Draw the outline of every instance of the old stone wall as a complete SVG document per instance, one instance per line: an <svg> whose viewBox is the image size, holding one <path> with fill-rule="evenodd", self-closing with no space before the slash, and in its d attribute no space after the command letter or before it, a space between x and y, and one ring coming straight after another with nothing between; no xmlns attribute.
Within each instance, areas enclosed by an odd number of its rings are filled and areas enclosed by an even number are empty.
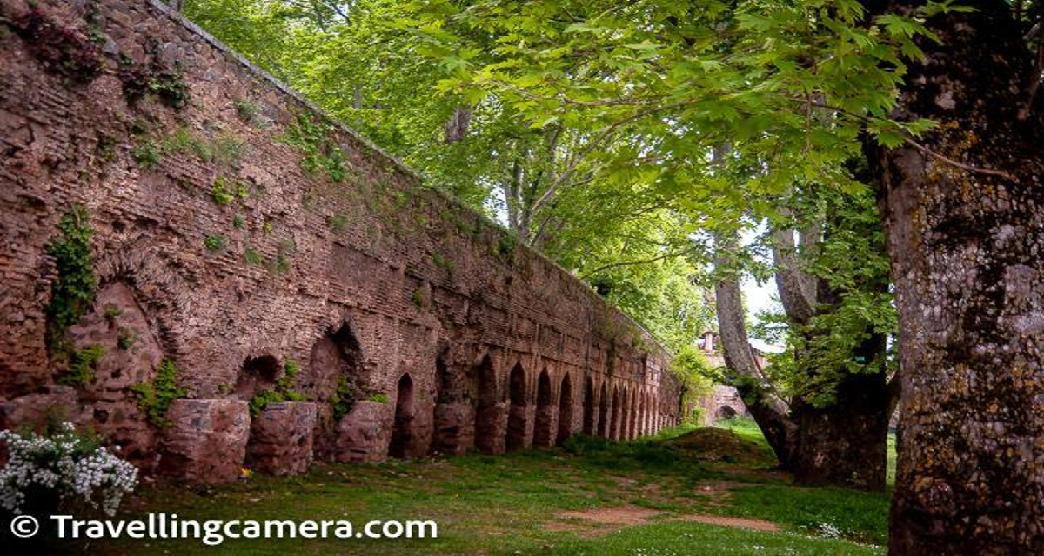
<svg viewBox="0 0 1044 556"><path fill-rule="evenodd" d="M0 427L37 422L55 412L106 434L141 466L201 480L229 479L246 460L277 473L298 472L312 460L365 461L476 449L492 452L554 444L579 431L622 439L651 433L678 420L680 385L666 369L669 357L650 336L579 281L481 217L425 186L417 176L349 130L329 122L316 109L156 2L148 0L0 0L0 308ZM56 285L67 284L53 246L64 238L58 224L77 207L86 209L76 222L89 229L96 297L77 322L60 330L65 342L60 358L48 343L48 310ZM162 389L162 369L174 366L182 399L150 421L145 389ZM275 391L290 399L251 414L248 403Z"/></svg>

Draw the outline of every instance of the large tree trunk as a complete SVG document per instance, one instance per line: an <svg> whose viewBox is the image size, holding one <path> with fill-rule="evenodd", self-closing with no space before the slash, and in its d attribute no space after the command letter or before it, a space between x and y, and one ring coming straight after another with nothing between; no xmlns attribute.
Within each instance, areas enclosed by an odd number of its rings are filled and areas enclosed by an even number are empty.
<svg viewBox="0 0 1044 556"><path fill-rule="evenodd" d="M798 423L799 447L795 476L798 482L805 484L833 484L868 490L884 491L886 484L887 440L889 396L885 374L880 372L860 374L847 373L837 388L835 401L830 406L819 408L803 404L795 404L794 415ZM877 334L857 350L865 357L883 357L885 350L885 337Z"/></svg>
<svg viewBox="0 0 1044 556"><path fill-rule="evenodd" d="M772 392L752 353L747 336L738 277L725 273L715 286L719 331L727 367L737 375L735 384L783 469L793 472L798 482L805 484L830 484L870 490L884 490L886 476L886 445L889 399L884 373L848 374L838 387L835 403L820 408L795 400L790 407ZM884 355L885 339L878 334L866 342L855 355L871 360ZM715 262L719 269L729 269L731 243L718 240Z"/></svg>
<svg viewBox="0 0 1044 556"><path fill-rule="evenodd" d="M1044 554L1044 185L1044 142L1039 103L1021 120L1019 112L1027 108L1031 60L1005 2L994 0L961 3L977 9L971 13L949 13L930 19L927 25L941 37L941 45L925 41L926 61L911 65L901 99L902 117L929 117L941 123L940 130L920 144L879 152L883 216L888 234L900 325L902 435L890 530L890 547L892 554ZM890 11L903 12L911 6L892 2Z"/></svg>

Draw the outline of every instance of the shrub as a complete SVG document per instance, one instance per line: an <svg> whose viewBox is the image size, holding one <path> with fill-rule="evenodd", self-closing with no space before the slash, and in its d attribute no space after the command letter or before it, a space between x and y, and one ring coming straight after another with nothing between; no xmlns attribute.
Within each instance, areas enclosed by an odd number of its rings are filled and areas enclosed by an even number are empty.
<svg viewBox="0 0 1044 556"><path fill-rule="evenodd" d="M47 336L48 345L52 352L63 344L66 329L80 320L94 302L97 286L97 280L93 270L93 262L90 244L92 233L89 223L89 215L83 207L75 206L63 216L58 226L61 235L47 246L47 253L56 260L57 278L51 286L51 299L45 310L48 325Z"/></svg>
<svg viewBox="0 0 1044 556"><path fill-rule="evenodd" d="M177 382L178 370L174 362L165 358L161 363L152 382L138 384L131 387L131 391L137 395L139 408L145 413L149 421L154 425L161 428L169 426L169 420L165 417L172 402L187 395L187 389L178 387Z"/></svg>
<svg viewBox="0 0 1044 556"><path fill-rule="evenodd" d="M334 420L336 422L349 413L355 401L356 393L352 385L343 373L338 378L337 387L334 396L330 399Z"/></svg>
<svg viewBox="0 0 1044 556"><path fill-rule="evenodd" d="M93 382L98 362L105 353L105 349L99 345L93 345L81 350L72 351L69 355L69 368L67 372L58 379L59 383L67 386L82 387L87 385Z"/></svg>
<svg viewBox="0 0 1044 556"><path fill-rule="evenodd" d="M244 259L248 264L255 265L261 265L263 262L263 257L254 248L247 246L244 252Z"/></svg>
<svg viewBox="0 0 1044 556"><path fill-rule="evenodd" d="M275 386L258 392L250 401L250 411L252 416L258 416L269 404L287 401L304 401L305 397L293 388L297 376L300 370L300 365L295 359L288 357L284 363L284 375L278 379Z"/></svg>
<svg viewBox="0 0 1044 556"><path fill-rule="evenodd" d="M204 244L205 248L209 251L218 251L224 248L226 242L224 237L220 235L208 235L204 240Z"/></svg>
<svg viewBox="0 0 1044 556"><path fill-rule="evenodd" d="M105 447L99 447L94 439L78 434L71 423L63 423L57 432L43 436L30 432L22 434L7 430L0 431L0 439L7 445L8 462L0 471L0 506L12 513L35 509L49 512L59 508L42 506L63 506L78 499L92 508L101 508L109 517L115 514L124 496L133 491L137 484L137 468L111 453Z"/></svg>
<svg viewBox="0 0 1044 556"><path fill-rule="evenodd" d="M121 327L118 329L117 340L117 347L121 350L127 350L132 347L136 340L136 335L133 330L127 327Z"/></svg>

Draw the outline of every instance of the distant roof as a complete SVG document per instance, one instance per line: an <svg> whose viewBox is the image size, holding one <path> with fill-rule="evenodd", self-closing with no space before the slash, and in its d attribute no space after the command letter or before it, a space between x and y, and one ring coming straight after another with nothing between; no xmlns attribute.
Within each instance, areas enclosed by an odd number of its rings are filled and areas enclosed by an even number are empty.
<svg viewBox="0 0 1044 556"><path fill-rule="evenodd" d="M749 344L754 348L764 353L771 353L776 354L785 352L785 347L771 344L756 338L749 339Z"/></svg>

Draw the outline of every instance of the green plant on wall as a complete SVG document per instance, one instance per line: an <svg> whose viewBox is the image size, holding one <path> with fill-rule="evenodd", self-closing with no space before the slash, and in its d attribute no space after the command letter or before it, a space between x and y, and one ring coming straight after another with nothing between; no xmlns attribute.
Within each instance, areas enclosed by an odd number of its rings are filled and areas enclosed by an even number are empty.
<svg viewBox="0 0 1044 556"><path fill-rule="evenodd" d="M127 350L131 348L136 341L137 337L134 331L127 327L121 327L118 329L117 340L117 347L121 350Z"/></svg>
<svg viewBox="0 0 1044 556"><path fill-rule="evenodd" d="M106 321L113 323L124 313L117 305L109 303L104 305L103 311L103 315Z"/></svg>
<svg viewBox="0 0 1044 556"><path fill-rule="evenodd" d="M411 302L419 309L423 309L427 304L427 299L425 294L422 288L418 287L419 288L414 289L411 295Z"/></svg>
<svg viewBox="0 0 1044 556"><path fill-rule="evenodd" d="M170 424L166 416L168 410L172 402L177 399L186 397L188 393L186 389L178 387L177 382L178 369L171 359L164 359L157 369L154 379L149 383L142 383L131 386L131 391L137 395L139 408L143 411L150 422L157 427L164 428Z"/></svg>
<svg viewBox="0 0 1044 556"><path fill-rule="evenodd" d="M454 268L454 263L446 257L438 253L434 253L432 256L432 261L435 266L440 269L447 272L452 272Z"/></svg>
<svg viewBox="0 0 1044 556"><path fill-rule="evenodd" d="M249 264L256 266L260 266L264 262L262 255L257 251L251 247L247 246L244 251L244 260Z"/></svg>
<svg viewBox="0 0 1044 556"><path fill-rule="evenodd" d="M208 235L204 240L204 246L208 251L215 252L223 249L226 245L226 241L224 237L220 235Z"/></svg>
<svg viewBox="0 0 1044 556"><path fill-rule="evenodd" d="M249 195L249 188L246 183L241 180L231 178L221 175L216 178L211 189L211 198L217 205L224 206L229 204L234 201L246 199Z"/></svg>
<svg viewBox="0 0 1044 556"><path fill-rule="evenodd" d="M334 394L330 400L334 421L337 422L350 412L356 398L356 391L346 375L342 374L338 377L337 387Z"/></svg>
<svg viewBox="0 0 1044 556"><path fill-rule="evenodd" d="M93 383L98 363L105 353L105 349L99 345L92 345L84 349L71 351L68 358L69 362L68 370L57 380L59 384L81 388Z"/></svg>
<svg viewBox="0 0 1044 556"><path fill-rule="evenodd" d="M269 262L268 267L270 271L276 274L284 274L290 271L290 262L287 256L281 253L279 253Z"/></svg>
<svg viewBox="0 0 1044 556"><path fill-rule="evenodd" d="M331 138L333 131L329 124L315 121L311 115L302 113L298 116L285 135L284 142L298 148L303 155L301 165L306 172L313 174L323 171L333 182L343 182L347 177L348 164L341 146Z"/></svg>
<svg viewBox="0 0 1044 556"><path fill-rule="evenodd" d="M278 379L274 387L261 390L254 395L249 403L251 415L257 417L269 404L287 401L304 401L306 397L293 388L300 370L300 364L294 359L289 357L285 359L283 376Z"/></svg>
<svg viewBox="0 0 1044 556"><path fill-rule="evenodd" d="M382 403L388 403L389 399L387 394L383 392L376 392L368 395L366 399L371 402Z"/></svg>
<svg viewBox="0 0 1044 556"><path fill-rule="evenodd" d="M203 162L215 162L220 164L233 165L239 162L244 150L244 142L230 135L224 135L214 140L199 137L187 128L182 127L157 142L151 139L144 139L131 150L131 157L144 168L150 169L156 166L164 156L171 154L182 154L191 153Z"/></svg>
<svg viewBox="0 0 1044 556"><path fill-rule="evenodd" d="M348 222L347 217L342 214L335 214L329 218L328 222L331 229L335 232L342 232L346 229Z"/></svg>
<svg viewBox="0 0 1044 556"><path fill-rule="evenodd" d="M235 102L236 111L239 119L247 123L254 123L256 120L259 113L259 107L253 102L247 99L240 99Z"/></svg>
<svg viewBox="0 0 1044 556"><path fill-rule="evenodd" d="M156 144L151 141L144 141L133 148L131 152L132 158L141 166L146 169L151 169L156 166L160 162L162 154Z"/></svg>
<svg viewBox="0 0 1044 556"><path fill-rule="evenodd" d="M65 345L65 332L69 326L77 323L90 308L94 301L97 288L97 279L93 271L93 263L90 245L92 231L89 225L89 215L83 207L74 206L61 219L58 225L61 234L46 247L47 254L55 259L57 275L51 286L51 299L45 310L47 321L46 341L53 356Z"/></svg>
<svg viewBox="0 0 1044 556"><path fill-rule="evenodd" d="M165 104L173 108L178 109L184 108L190 101L190 95L189 88L180 71L174 72L162 72L151 76L148 80L147 86L148 92L154 94Z"/></svg>

